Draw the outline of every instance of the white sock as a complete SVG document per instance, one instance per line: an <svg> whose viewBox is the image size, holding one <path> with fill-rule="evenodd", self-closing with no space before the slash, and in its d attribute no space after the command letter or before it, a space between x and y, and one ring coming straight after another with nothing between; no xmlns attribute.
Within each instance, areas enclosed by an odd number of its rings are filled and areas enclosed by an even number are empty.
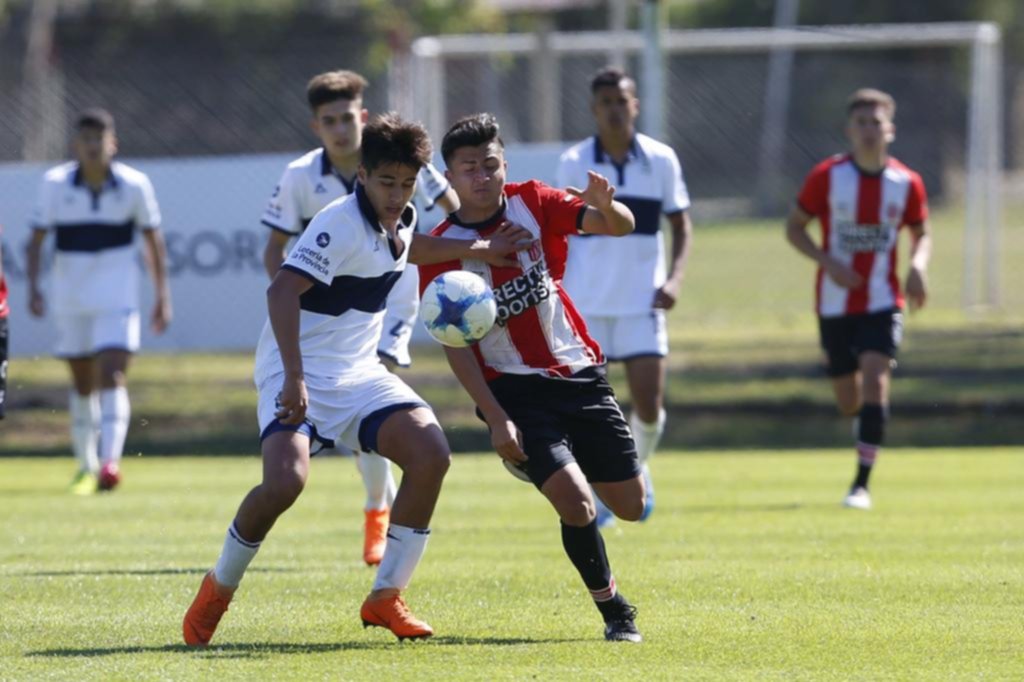
<svg viewBox="0 0 1024 682"><path fill-rule="evenodd" d="M666 410L660 409L657 420L654 424L641 421L634 411L631 415L630 420L631 429L636 445L640 464L645 464L656 449L663 433L666 421Z"/></svg>
<svg viewBox="0 0 1024 682"><path fill-rule="evenodd" d="M123 452L124 444L130 421L130 403L127 390L124 386L111 389L105 389L100 392L101 432L99 447L100 458L104 464L108 462L120 462Z"/></svg>
<svg viewBox="0 0 1024 682"><path fill-rule="evenodd" d="M214 569L214 576L218 584L232 589L237 588L249 564L257 553L261 543L254 543L244 540L238 533L236 525L233 521L227 533L221 554Z"/></svg>
<svg viewBox="0 0 1024 682"><path fill-rule="evenodd" d="M98 397L95 392L85 396L80 395L74 391L70 391L71 438L73 452L81 470L95 473L100 469L97 457L97 440L100 417L100 407Z"/></svg>
<svg viewBox="0 0 1024 682"><path fill-rule="evenodd" d="M416 529L390 524L387 534L387 542L383 559L379 567L373 587L374 591L391 588L401 590L406 589L417 566L423 556L430 533L430 529Z"/></svg>
<svg viewBox="0 0 1024 682"><path fill-rule="evenodd" d="M389 508L394 496L392 492L389 496L389 488L394 489L394 482L391 472L390 461L375 453L362 452L358 454L357 463L362 476L367 495L365 507L366 510L381 510Z"/></svg>
<svg viewBox="0 0 1024 682"><path fill-rule="evenodd" d="M389 508L393 506L397 493L397 485L393 475L389 466L388 478L388 482L386 494L386 503Z"/></svg>

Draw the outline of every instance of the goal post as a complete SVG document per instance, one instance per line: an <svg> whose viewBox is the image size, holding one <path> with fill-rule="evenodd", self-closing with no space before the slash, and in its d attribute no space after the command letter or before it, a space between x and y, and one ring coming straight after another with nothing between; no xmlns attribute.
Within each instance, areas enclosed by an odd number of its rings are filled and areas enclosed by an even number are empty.
<svg viewBox="0 0 1024 682"><path fill-rule="evenodd" d="M962 303L967 309L999 304L999 248L1002 213L1002 43L1000 27L990 22L956 22L946 23L802 26L779 28L664 30L659 34L662 58L723 59L765 58L746 67L738 86L725 86L703 103L710 107L721 106L721 97L750 97L763 92L768 55L781 50L833 57L840 54L853 65L857 54L950 48L967 51L962 170L965 180L962 195L965 214L962 285ZM651 42L641 31L587 31L569 33L544 31L540 34L478 34L423 37L413 42L405 69L412 86L402 108L425 123L433 138L438 140L451 120L470 111L504 109L519 112L506 131L513 142L548 142L554 129L562 140L578 139L589 126L587 107L580 105L581 89L573 82L588 74L580 64L599 63L618 53L635 62ZM761 119L747 111L762 107L760 98L755 105L737 104L732 123L744 134L752 133L753 165L758 165L756 149L766 137L787 135L785 130L765 130L765 125L787 126L776 117ZM647 84L638 68L640 90L656 89L645 93L645 101L662 101L662 111L671 112L678 89L669 77ZM740 146L743 135L730 135L727 116L716 122L713 110L705 114L707 128L722 138L721 147ZM736 178L732 194L749 192L755 177L748 182ZM533 107L521 101L538 92L548 93L544 101ZM651 135L674 142L674 130L647 130ZM531 87L525 80L540 75L546 80L544 88ZM689 161L692 172L701 173L700 158ZM707 82L717 80L712 67L705 67ZM805 145L817 147L822 134ZM761 168L758 177L775 171ZM709 148L708 157L714 159L715 150ZM726 197L730 188L718 192Z"/></svg>

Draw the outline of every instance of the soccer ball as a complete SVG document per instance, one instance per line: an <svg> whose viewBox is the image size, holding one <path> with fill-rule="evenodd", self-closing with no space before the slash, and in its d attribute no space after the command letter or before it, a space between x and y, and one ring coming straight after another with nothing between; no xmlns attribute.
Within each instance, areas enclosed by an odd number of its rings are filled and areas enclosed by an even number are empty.
<svg viewBox="0 0 1024 682"><path fill-rule="evenodd" d="M421 298L420 315L426 329L435 339L444 345L457 348L466 347L482 339L494 326L497 314L496 303L491 289L480 276L466 271L450 271L440 275L428 284Z"/></svg>

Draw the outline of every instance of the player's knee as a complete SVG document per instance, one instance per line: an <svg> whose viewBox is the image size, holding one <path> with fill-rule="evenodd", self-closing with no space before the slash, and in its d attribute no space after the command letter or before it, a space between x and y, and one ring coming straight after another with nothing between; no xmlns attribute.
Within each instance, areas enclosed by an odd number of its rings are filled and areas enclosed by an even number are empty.
<svg viewBox="0 0 1024 682"><path fill-rule="evenodd" d="M559 514L562 522L568 526L583 527L588 525L596 519L596 509L594 503L590 500L583 498L566 504L559 505Z"/></svg>
<svg viewBox="0 0 1024 682"><path fill-rule="evenodd" d="M446 445L439 443L429 442L419 447L415 455L404 468L403 473L414 477L420 480L442 480L450 467L450 452Z"/></svg>
<svg viewBox="0 0 1024 682"><path fill-rule="evenodd" d="M845 402L840 402L837 407L841 415L845 417L854 417L858 416L862 408L860 401L847 401Z"/></svg>
<svg viewBox="0 0 1024 682"><path fill-rule="evenodd" d="M643 515L645 504L644 495L635 497L631 497L618 503L612 510L619 519L626 521L639 521Z"/></svg>
<svg viewBox="0 0 1024 682"><path fill-rule="evenodd" d="M264 481L262 485L264 493L264 498L268 505L275 511L282 512L290 507L300 495L305 486L305 477L300 471L290 470L281 473L269 480Z"/></svg>

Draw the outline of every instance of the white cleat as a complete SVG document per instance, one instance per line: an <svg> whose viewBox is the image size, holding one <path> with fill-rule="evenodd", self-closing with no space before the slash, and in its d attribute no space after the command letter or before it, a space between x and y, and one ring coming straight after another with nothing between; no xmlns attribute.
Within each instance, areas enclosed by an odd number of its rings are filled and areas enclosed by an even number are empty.
<svg viewBox="0 0 1024 682"><path fill-rule="evenodd" d="M863 510L870 510L872 505L870 494L866 488L862 487L856 487L849 492L844 499L843 504L844 507Z"/></svg>

